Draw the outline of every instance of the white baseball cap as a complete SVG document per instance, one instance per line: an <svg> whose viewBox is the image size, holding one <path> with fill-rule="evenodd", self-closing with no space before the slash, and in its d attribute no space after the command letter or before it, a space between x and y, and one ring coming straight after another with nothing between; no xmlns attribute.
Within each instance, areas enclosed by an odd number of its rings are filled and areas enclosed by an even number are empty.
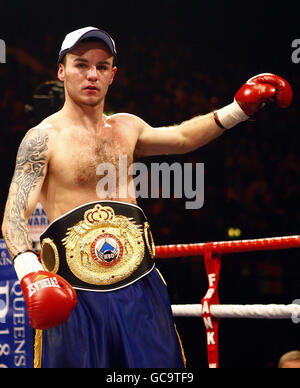
<svg viewBox="0 0 300 388"><path fill-rule="evenodd" d="M111 36L106 32L95 27L85 27L74 31L67 34L62 44L58 59L58 63L60 63L65 55L69 52L80 42L84 39L91 38L96 38L104 42L108 47L115 58L116 58L117 54L116 47L115 43Z"/></svg>

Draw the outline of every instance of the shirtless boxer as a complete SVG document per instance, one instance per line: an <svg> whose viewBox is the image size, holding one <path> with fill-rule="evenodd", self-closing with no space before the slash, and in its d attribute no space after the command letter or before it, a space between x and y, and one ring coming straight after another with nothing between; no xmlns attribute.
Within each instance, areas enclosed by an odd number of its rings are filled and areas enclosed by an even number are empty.
<svg viewBox="0 0 300 388"><path fill-rule="evenodd" d="M106 33L91 26L68 34L63 43L59 57L58 78L65 83L65 103L63 108L27 132L18 151L16 166L7 201L2 229L9 252L14 259L14 266L24 294L32 327L43 330L43 342L42 367L184 367L184 357L174 325L166 287L154 264L154 246L147 218L131 196L107 198L96 190L98 179L96 172L98 164L110 162L118 169L119 155L126 155L129 165L137 157L166 154L181 154L190 152L210 142L238 123L246 120L272 98L282 109L290 105L292 98L291 86L283 79L273 74L264 74L251 78L237 93L233 103L215 112L193 118L179 125L154 129L140 118L130 114L122 113L107 117L104 113L105 97L117 71L115 64L116 52L114 40ZM33 250L26 223L39 200L52 223L42 236L42 265Z"/></svg>

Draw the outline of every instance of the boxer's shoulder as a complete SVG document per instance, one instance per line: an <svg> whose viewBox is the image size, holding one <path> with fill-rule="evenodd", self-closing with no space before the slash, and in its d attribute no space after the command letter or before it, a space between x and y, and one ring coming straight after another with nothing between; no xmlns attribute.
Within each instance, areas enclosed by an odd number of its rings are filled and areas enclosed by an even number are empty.
<svg viewBox="0 0 300 388"><path fill-rule="evenodd" d="M107 123L112 124L116 124L125 125L129 127L127 128L138 128L138 127L142 121L138 116L128 113L117 113L113 115L107 117Z"/></svg>
<svg viewBox="0 0 300 388"><path fill-rule="evenodd" d="M50 131L55 132L59 131L61 127L60 122L61 124L61 119L59 113L60 112L57 112L50 116L49 116L43 120L33 128L31 129L36 130L38 130L44 133L50 133Z"/></svg>
<svg viewBox="0 0 300 388"><path fill-rule="evenodd" d="M108 117L107 123L113 125L111 126L119 127L124 131L129 134L134 134L134 137L139 138L144 129L148 127L148 124L141 118L135 115L127 113L118 113Z"/></svg>
<svg viewBox="0 0 300 388"><path fill-rule="evenodd" d="M115 114L107 116L106 116L108 121L125 121L123 122L133 121L138 117L134 115L129 113L115 113Z"/></svg>
<svg viewBox="0 0 300 388"><path fill-rule="evenodd" d="M28 133L32 134L33 136L35 135L47 138L48 140L49 141L57 139L57 135L59 135L63 128L62 123L62 121L57 113L54 114L46 118L34 127L29 130Z"/></svg>
<svg viewBox="0 0 300 388"><path fill-rule="evenodd" d="M38 124L34 127L30 128L26 133L20 145L20 149L22 149L22 152L31 153L31 152L35 153L39 152L45 154L50 155L49 151L54 148L56 136L58 131L59 131L59 127L54 119L50 115L50 117L44 120Z"/></svg>

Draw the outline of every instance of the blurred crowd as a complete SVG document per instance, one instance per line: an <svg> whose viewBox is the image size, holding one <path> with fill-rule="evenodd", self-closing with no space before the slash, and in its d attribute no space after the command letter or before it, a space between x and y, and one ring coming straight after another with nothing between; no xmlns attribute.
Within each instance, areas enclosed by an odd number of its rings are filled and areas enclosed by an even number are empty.
<svg viewBox="0 0 300 388"><path fill-rule="evenodd" d="M239 228L239 238L249 238L298 234L300 214L297 202L299 183L297 176L299 169L299 156L297 152L299 119L294 106L285 111L280 110L273 105L258 113L254 119L228 131L220 138L206 146L188 155L151 158L147 162L157 161L205 163L205 180L204 207L196 210L185 210L185 199L138 200L145 209L152 223L157 243L195 242L228 239L228 228ZM193 41L189 47L176 42L162 41L158 44L149 38L141 43L137 38L129 44L125 41L120 44L117 78L107 96L106 113L127 112L138 115L154 126L169 125L181 122L199 114L204 114L230 103L237 89L245 79L248 69L242 66L216 62L212 54L207 60L196 60L197 45ZM56 78L56 63L58 43L53 35L48 35L36 48L8 47L6 64L0 65L1 91L0 105L1 115L1 137L0 154L2 167L1 208L3 214L8 188L12 176L17 148L22 138L31 125L30 117L24 106L30 103L34 91L39 84ZM294 77L288 80L294 85L300 80Z"/></svg>

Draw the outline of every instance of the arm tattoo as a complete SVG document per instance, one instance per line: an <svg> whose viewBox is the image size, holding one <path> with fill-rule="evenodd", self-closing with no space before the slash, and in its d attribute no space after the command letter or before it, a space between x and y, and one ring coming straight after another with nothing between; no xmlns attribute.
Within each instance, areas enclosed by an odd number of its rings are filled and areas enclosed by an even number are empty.
<svg viewBox="0 0 300 388"><path fill-rule="evenodd" d="M48 146L47 145L49 139L47 133L39 129L34 129L33 132L28 133L24 138L19 148L16 161L14 176L12 180L7 209L7 226L5 235L6 241L10 248L10 253L14 255L22 250L28 249L32 249L32 242L29 233L27 224L24 216L28 205L30 193L35 189L40 179L44 176L44 172L46 164Z"/></svg>

